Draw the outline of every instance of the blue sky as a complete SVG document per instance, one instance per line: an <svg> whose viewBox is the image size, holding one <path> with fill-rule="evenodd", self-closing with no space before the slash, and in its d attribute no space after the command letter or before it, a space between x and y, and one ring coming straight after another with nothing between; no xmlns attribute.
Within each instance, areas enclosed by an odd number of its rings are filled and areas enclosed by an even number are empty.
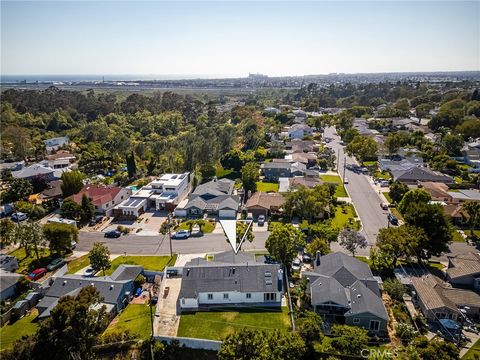
<svg viewBox="0 0 480 360"><path fill-rule="evenodd" d="M342 72L437 71L446 70L480 70L480 2L445 1L411 2L362 1L270 2L197 2L62 1L50 2L38 1L1 1L1 74L166 74L214 76L243 76L253 71L272 75L297 75Z"/></svg>

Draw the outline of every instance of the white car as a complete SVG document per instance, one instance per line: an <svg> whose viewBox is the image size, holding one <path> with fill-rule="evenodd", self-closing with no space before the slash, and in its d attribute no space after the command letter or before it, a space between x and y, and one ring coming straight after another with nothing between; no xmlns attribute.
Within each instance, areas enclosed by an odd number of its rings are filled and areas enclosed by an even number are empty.
<svg viewBox="0 0 480 360"><path fill-rule="evenodd" d="M190 233L188 230L180 230L178 231L172 235L172 238L175 239L185 239L189 238L191 234Z"/></svg>
<svg viewBox="0 0 480 360"><path fill-rule="evenodd" d="M297 258L293 261L292 266L292 270L295 271L300 271L301 267L301 263L300 259Z"/></svg>
<svg viewBox="0 0 480 360"><path fill-rule="evenodd" d="M345 177L344 180L344 184L349 184L349 181L347 177Z"/></svg>
<svg viewBox="0 0 480 360"><path fill-rule="evenodd" d="M95 274L96 273L92 267L89 267L85 270L84 275L86 277L93 277Z"/></svg>

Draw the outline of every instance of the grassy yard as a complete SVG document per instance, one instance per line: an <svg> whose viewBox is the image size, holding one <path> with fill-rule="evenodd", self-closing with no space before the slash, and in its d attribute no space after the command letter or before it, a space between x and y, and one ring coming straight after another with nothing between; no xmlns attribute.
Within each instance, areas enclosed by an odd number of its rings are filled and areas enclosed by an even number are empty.
<svg viewBox="0 0 480 360"><path fill-rule="evenodd" d="M158 271L162 271L167 265L171 265L175 264L176 259L177 255L176 254L171 258L168 256L120 256L116 258L112 261L112 265L110 269L106 271L106 275L110 275L117 269L119 265L123 264L134 265L138 265L142 266L147 270Z"/></svg>
<svg viewBox="0 0 480 360"><path fill-rule="evenodd" d="M104 334L113 333L121 333L128 329L132 335L136 335L142 339L147 339L151 334L151 330L150 309L148 305L134 304L130 304L118 315L117 315L105 331Z"/></svg>
<svg viewBox="0 0 480 360"><path fill-rule="evenodd" d="M342 183L340 176L336 175L321 175L321 180L326 183L336 183L337 185L335 191L335 196L338 197L348 197L348 195Z"/></svg>
<svg viewBox="0 0 480 360"><path fill-rule="evenodd" d="M354 228L358 227L353 219L356 217L356 212L352 205L349 204L344 206L345 212L343 210L341 206L337 206L335 210L335 217L331 220L331 225L341 230L347 226L353 226Z"/></svg>
<svg viewBox="0 0 480 360"><path fill-rule="evenodd" d="M467 352L462 358L462 360L473 360L477 357L474 356L476 355L480 357L480 340L477 340L475 343Z"/></svg>
<svg viewBox="0 0 480 360"><path fill-rule="evenodd" d="M458 231L454 230L452 231L453 241L454 242L465 242L465 239L463 237Z"/></svg>
<svg viewBox="0 0 480 360"><path fill-rule="evenodd" d="M90 265L90 261L87 254L71 261L68 264L68 274L74 274L84 268Z"/></svg>
<svg viewBox="0 0 480 360"><path fill-rule="evenodd" d="M278 192L279 188L279 184L277 183L272 183L259 181L257 182L256 183L257 187L257 191L266 192Z"/></svg>
<svg viewBox="0 0 480 360"><path fill-rule="evenodd" d="M221 167L218 167L216 170L216 174L217 178L221 178L225 177L230 174L233 173L234 170L232 169L225 169Z"/></svg>
<svg viewBox="0 0 480 360"><path fill-rule="evenodd" d="M375 178L389 181L390 179L391 181L391 176L388 172L382 171L376 171L375 174Z"/></svg>
<svg viewBox="0 0 480 360"><path fill-rule="evenodd" d="M378 162L376 161L365 161L364 163L363 161L363 166L368 167L373 166L377 166L378 164Z"/></svg>
<svg viewBox="0 0 480 360"><path fill-rule="evenodd" d="M383 192L383 194L389 203L393 203L393 201L389 194L388 190L387 192Z"/></svg>
<svg viewBox="0 0 480 360"><path fill-rule="evenodd" d="M30 315L25 316L11 325L8 324L0 328L0 351L12 348L16 340L19 340L22 336L31 335L35 333L38 328L38 324L32 321L37 317L38 313L35 309Z"/></svg>
<svg viewBox="0 0 480 360"><path fill-rule="evenodd" d="M244 328L259 329L276 329L288 331L290 328L290 324L287 307L282 307L281 311L273 309L266 309L263 312L260 308L252 309L245 308L239 311L237 307L234 311L218 311L182 313L177 336L182 337L187 337L220 340L237 330Z"/></svg>
<svg viewBox="0 0 480 360"><path fill-rule="evenodd" d="M204 225L202 228L202 232L205 233L211 233L215 229L215 225L209 221L206 221L205 227ZM185 223L187 222L185 221L181 223L174 229L176 230L190 230L189 226Z"/></svg>
<svg viewBox="0 0 480 360"><path fill-rule="evenodd" d="M24 248L18 248L9 254L16 257L18 261L19 265L18 273L28 274L32 270L39 267L45 267L52 259L50 255L50 250L47 248L39 248L39 254L40 258L38 261L33 250L27 258Z"/></svg>

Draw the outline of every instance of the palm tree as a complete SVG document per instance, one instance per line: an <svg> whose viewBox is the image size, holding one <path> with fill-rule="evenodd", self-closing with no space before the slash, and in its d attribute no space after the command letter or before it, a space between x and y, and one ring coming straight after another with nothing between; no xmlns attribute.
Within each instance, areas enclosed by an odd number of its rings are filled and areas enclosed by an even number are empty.
<svg viewBox="0 0 480 360"><path fill-rule="evenodd" d="M474 229L478 219L480 218L480 202L474 201L468 201L464 203L463 203L461 208L464 211L468 214L469 218L468 223L469 221L471 235L473 236L474 232Z"/></svg>

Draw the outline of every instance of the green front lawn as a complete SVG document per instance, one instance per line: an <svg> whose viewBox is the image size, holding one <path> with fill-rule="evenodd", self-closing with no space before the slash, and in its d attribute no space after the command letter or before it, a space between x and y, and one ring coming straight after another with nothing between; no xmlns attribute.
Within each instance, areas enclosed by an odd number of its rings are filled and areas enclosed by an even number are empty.
<svg viewBox="0 0 480 360"><path fill-rule="evenodd" d="M232 169L224 169L223 167L220 167L216 168L216 174L217 178L221 178L225 177L230 174L233 173L234 170Z"/></svg>
<svg viewBox="0 0 480 360"><path fill-rule="evenodd" d="M343 209L340 205L335 208L335 215L331 222L331 225L341 230L348 226L354 228L358 228L358 226L354 219L356 216L355 210L351 204L346 204Z"/></svg>
<svg viewBox="0 0 480 360"><path fill-rule="evenodd" d="M112 261L111 268L105 272L106 275L110 275L117 269L119 265L123 264L132 265L138 265L142 266L147 270L158 271L162 271L167 265L171 266L175 264L177 256L175 253L171 259L170 256L120 256L116 258Z"/></svg>
<svg viewBox="0 0 480 360"><path fill-rule="evenodd" d="M344 186L342 185L337 185L335 188L335 197L348 197L348 195L346 191Z"/></svg>
<svg viewBox="0 0 480 360"><path fill-rule="evenodd" d="M363 161L363 166L367 167L376 166L378 165L378 162L376 161L365 161L364 163Z"/></svg>
<svg viewBox="0 0 480 360"><path fill-rule="evenodd" d="M257 191L266 192L278 192L279 188L279 184L278 183L274 183L258 181L257 183L256 181Z"/></svg>
<svg viewBox="0 0 480 360"><path fill-rule="evenodd" d="M264 310L257 308L253 309L249 308L244 308L240 310L237 308L231 310L227 309L218 309L218 311L213 310L206 312L190 312L182 313L178 330L177 336L208 339L220 340L237 330L245 328L256 329L265 329L270 330L277 329L287 331L290 329L290 322L287 307L282 307L280 311L273 308L264 308Z"/></svg>
<svg viewBox="0 0 480 360"><path fill-rule="evenodd" d="M85 255L68 262L68 270L67 274L74 274L77 272L90 265L90 258L89 260L88 255L89 254Z"/></svg>
<svg viewBox="0 0 480 360"><path fill-rule="evenodd" d="M143 304L130 304L118 314L110 324L105 331L104 334L113 333L122 333L127 329L132 335L136 335L139 339L148 339L151 335L151 329L150 306Z"/></svg>
<svg viewBox="0 0 480 360"><path fill-rule="evenodd" d="M18 273L28 274L30 271L40 267L44 267L48 265L53 258L50 253L50 250L47 248L39 248L39 254L40 258L38 261L34 252L33 249L27 258L24 248L18 248L9 254L17 258L19 266Z"/></svg>
<svg viewBox="0 0 480 360"><path fill-rule="evenodd" d="M330 183L335 183L340 184L342 183L342 179L337 175L320 175L320 177L323 182Z"/></svg>
<svg viewBox="0 0 480 360"><path fill-rule="evenodd" d="M35 309L30 315L25 316L19 320L12 324L7 324L0 328L0 351L12 348L16 340L19 340L22 336L26 336L35 334L38 328L38 323L32 321L37 317L38 313Z"/></svg>
<svg viewBox="0 0 480 360"><path fill-rule="evenodd" d="M383 192L383 194L386 199L389 203L393 203L393 201L390 195L389 194L388 190L387 192Z"/></svg>
<svg viewBox="0 0 480 360"><path fill-rule="evenodd" d="M452 232L453 242L465 242L465 239L463 237L458 231L454 230Z"/></svg>
<svg viewBox="0 0 480 360"><path fill-rule="evenodd" d="M215 228L215 224L207 220L205 226L202 227L202 232L205 233L212 233ZM174 229L177 230L190 230L190 228L186 222L187 221L185 221L181 223Z"/></svg>
<svg viewBox="0 0 480 360"><path fill-rule="evenodd" d="M476 359L475 355L478 355L476 356L480 357L480 340L477 340L475 343L467 352L462 358L462 360L472 360Z"/></svg>
<svg viewBox="0 0 480 360"><path fill-rule="evenodd" d="M376 171L374 177L375 175L375 178L389 181L390 180L392 179L391 175L387 172L383 171Z"/></svg>

